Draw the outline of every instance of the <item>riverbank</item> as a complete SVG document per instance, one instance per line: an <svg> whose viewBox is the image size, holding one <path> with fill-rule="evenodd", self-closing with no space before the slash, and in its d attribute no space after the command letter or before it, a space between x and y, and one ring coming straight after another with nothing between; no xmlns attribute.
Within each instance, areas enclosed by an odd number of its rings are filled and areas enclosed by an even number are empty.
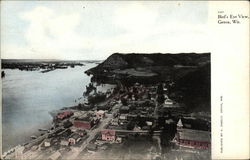
<svg viewBox="0 0 250 160"><path fill-rule="evenodd" d="M36 133L38 128L43 127L41 124L45 124L50 122L52 118L49 114L50 111L59 109L66 106L78 105L79 101L78 99L83 96L83 92L85 91L85 85L90 84L90 77L83 72L97 64L89 63L81 67L79 66L72 68L57 70L43 74L38 71L22 71L15 69L4 69L6 76L2 80L2 122L3 150L5 151L14 146L26 142L32 135Z"/></svg>
<svg viewBox="0 0 250 160"><path fill-rule="evenodd" d="M32 141L24 145L14 149L13 154L9 154L4 158L9 159L17 158L32 159L41 159L57 155L55 159L62 157L65 159L80 159L86 156L89 152L94 154L88 156L94 158L105 151L113 150L111 154L106 155L110 160L114 156L123 156L127 155L139 157L145 154L140 150L136 155L129 150L124 150L122 146L132 146L141 147L145 144L149 144L147 150L155 151L148 153L148 157L161 156L167 156L169 149L176 149L176 145L171 141L174 137L176 133L176 125L180 118L187 129L200 130L208 135L210 132L210 123L206 120L198 118L193 114L189 112L172 100L168 98L166 90L167 85L157 84L159 85L145 85L137 83L131 86L118 85L117 87L105 93L105 95L109 95L101 102L89 104L83 104L79 106L73 106L58 110L53 116L53 124L47 133L38 137ZM112 149L116 144L119 151L120 155L116 155L117 152ZM144 140L140 142L132 140L133 139L143 138ZM205 147L206 153L205 157L209 157L209 151ZM108 138L105 138L105 132L109 132ZM164 102L160 99L163 94ZM92 94L98 96L98 92ZM206 143L210 144L210 139ZM18 154L19 150L21 151L20 155ZM167 148L167 153L164 152ZM85 106L90 105L90 107Z"/></svg>
<svg viewBox="0 0 250 160"><path fill-rule="evenodd" d="M42 159L46 158L57 159L63 158L68 159L81 159L87 153L101 153L116 144L122 146L127 143L128 146L137 146L136 142L128 140L135 139L144 137L146 142L157 142L149 150L155 150L148 155L150 157L163 157L168 155L169 151L173 151L183 145L187 147L194 147L195 152L192 151L191 157L196 156L192 153L201 153L205 150L205 157L209 158L210 154L211 140L211 124L210 107L207 101L210 95L209 85L210 79L209 74L210 60L206 58L201 60L199 59L200 55L194 54L190 57L198 57L197 64L189 65L190 56L182 55L175 55L176 63L181 63L181 65L172 64L167 66L159 66L156 62L162 55L157 54L152 56L140 55L131 64L136 66L129 65L131 59L124 55L115 54L93 69L89 69L84 73L93 74L93 76L83 95L86 96L85 102L80 102L72 107L65 107L62 109L58 109L52 114L53 120L52 126L42 135L24 145L14 149L13 154L9 154L6 158ZM94 77L98 77L102 76L112 81L116 84L115 88L110 89L103 93L98 90L96 85L102 86L106 79L101 78L104 82L93 83ZM188 143L182 144L182 139L179 139L181 131L189 133L189 137L182 138L193 143ZM183 153L191 151L186 149L182 149ZM151 77L155 77L155 82L151 82ZM190 98L194 107L190 107ZM200 92L209 94L199 95ZM138 153L139 157L145 153ZM151 69L147 70L148 65ZM211 55L205 54L205 57ZM133 57L136 55L128 55ZM183 67L183 63L187 63ZM166 70L162 71L164 67ZM98 72L91 72L94 70ZM115 61L118 60L119 64Z"/></svg>

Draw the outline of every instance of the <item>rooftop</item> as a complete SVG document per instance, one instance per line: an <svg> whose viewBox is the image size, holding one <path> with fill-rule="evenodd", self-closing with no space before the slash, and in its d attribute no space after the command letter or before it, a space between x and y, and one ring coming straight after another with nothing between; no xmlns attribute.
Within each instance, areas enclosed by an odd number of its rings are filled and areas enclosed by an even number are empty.
<svg viewBox="0 0 250 160"><path fill-rule="evenodd" d="M109 129L105 129L101 131L101 133L107 135L108 134L112 136L115 136L115 130Z"/></svg>

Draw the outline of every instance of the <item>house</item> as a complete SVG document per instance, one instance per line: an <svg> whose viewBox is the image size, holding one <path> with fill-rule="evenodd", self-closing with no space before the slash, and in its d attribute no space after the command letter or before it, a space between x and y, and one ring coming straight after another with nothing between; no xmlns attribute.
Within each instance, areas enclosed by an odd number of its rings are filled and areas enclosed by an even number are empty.
<svg viewBox="0 0 250 160"><path fill-rule="evenodd" d="M115 141L117 142L115 143L121 143L122 141L122 137L117 137Z"/></svg>
<svg viewBox="0 0 250 160"><path fill-rule="evenodd" d="M100 110L96 112L96 116L97 118L102 119L105 117L105 111L101 110Z"/></svg>
<svg viewBox="0 0 250 160"><path fill-rule="evenodd" d="M68 140L68 141L70 145L74 145L78 143L81 139L81 138L78 134L74 133L73 133Z"/></svg>
<svg viewBox="0 0 250 160"><path fill-rule="evenodd" d="M120 120L126 120L127 119L127 115L125 114L121 114L119 117Z"/></svg>
<svg viewBox="0 0 250 160"><path fill-rule="evenodd" d="M65 112L61 112L56 115L56 119L62 120L69 117L73 115L73 112L71 111L63 111Z"/></svg>
<svg viewBox="0 0 250 160"><path fill-rule="evenodd" d="M93 127L94 123L94 119L92 117L88 116L89 117L77 118L75 119L73 123L73 126L80 129L91 129Z"/></svg>
<svg viewBox="0 0 250 160"><path fill-rule="evenodd" d="M207 149L211 147L211 133L208 131L197 130L184 128L182 127L184 126L181 120L182 119L180 119L177 124L177 132L175 136L174 141L178 146L190 148Z"/></svg>
<svg viewBox="0 0 250 160"><path fill-rule="evenodd" d="M167 99L163 102L167 105L173 105L173 101L169 99Z"/></svg>
<svg viewBox="0 0 250 160"><path fill-rule="evenodd" d="M146 123L148 126L152 126L153 123L150 121L146 121Z"/></svg>
<svg viewBox="0 0 250 160"><path fill-rule="evenodd" d="M51 145L51 139L46 139L44 142L44 146L46 147L50 147Z"/></svg>
<svg viewBox="0 0 250 160"><path fill-rule="evenodd" d="M86 135L88 133L84 130L76 130L75 133L82 137Z"/></svg>
<svg viewBox="0 0 250 160"><path fill-rule="evenodd" d="M102 139L102 140L109 141L114 141L116 137L115 136L115 130L107 129L105 129L101 131Z"/></svg>
<svg viewBox="0 0 250 160"><path fill-rule="evenodd" d="M118 120L117 118L113 119L112 118L111 125L116 126L118 126L119 125Z"/></svg>
<svg viewBox="0 0 250 160"><path fill-rule="evenodd" d="M137 125L136 124L133 130L134 131L141 131L141 127L140 127Z"/></svg>

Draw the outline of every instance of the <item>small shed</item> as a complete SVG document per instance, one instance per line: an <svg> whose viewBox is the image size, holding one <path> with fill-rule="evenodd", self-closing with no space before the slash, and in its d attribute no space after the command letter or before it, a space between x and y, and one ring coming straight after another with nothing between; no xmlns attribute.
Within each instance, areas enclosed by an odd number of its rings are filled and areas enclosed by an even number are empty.
<svg viewBox="0 0 250 160"><path fill-rule="evenodd" d="M50 139L46 139L44 142L44 146L46 147L50 147L51 145L51 140Z"/></svg>

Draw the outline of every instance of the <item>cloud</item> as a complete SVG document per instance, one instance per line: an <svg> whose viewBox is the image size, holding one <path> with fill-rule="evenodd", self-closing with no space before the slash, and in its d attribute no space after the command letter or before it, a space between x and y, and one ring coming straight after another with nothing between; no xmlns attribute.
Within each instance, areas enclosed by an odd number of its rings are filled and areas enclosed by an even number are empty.
<svg viewBox="0 0 250 160"><path fill-rule="evenodd" d="M73 59L104 59L111 54L115 52L198 52L207 51L209 44L205 44L209 37L204 19L206 19L206 6L201 9L195 9L190 3L181 3L181 8L176 3L156 2L129 2L123 3L109 2L109 4L100 2L90 3L90 1L85 9L80 8L81 4L80 2L72 6L68 6L64 3L52 5L35 6L29 10L26 7L25 11L17 12L20 19L25 25L21 28L25 43L15 43L6 44L3 51L3 58L34 58ZM192 18L185 18L189 10ZM200 11L204 14L199 15Z"/></svg>
<svg viewBox="0 0 250 160"><path fill-rule="evenodd" d="M152 28L155 24L156 19L158 15L158 13L156 10L156 8L150 8L147 6L140 3L133 3L121 7L115 10L114 17L114 24L117 25L117 26L129 31L134 31L139 32Z"/></svg>
<svg viewBox="0 0 250 160"><path fill-rule="evenodd" d="M64 14L60 14L56 13L53 9L46 7L42 6L38 6L28 12L24 12L19 14L21 19L28 22L28 26L24 34L26 45L21 47L16 45L11 45L12 49L6 46L6 50L4 50L9 56L16 52L17 56L15 57L21 57L17 54L24 56L23 58L29 58L33 57L40 58L48 58L50 57L58 59L62 59L69 54L73 53L82 49L88 49L92 47L90 39L86 39L82 36L81 36L76 32L76 28L79 24L80 20L80 15L77 13ZM13 50L15 47L16 51Z"/></svg>

